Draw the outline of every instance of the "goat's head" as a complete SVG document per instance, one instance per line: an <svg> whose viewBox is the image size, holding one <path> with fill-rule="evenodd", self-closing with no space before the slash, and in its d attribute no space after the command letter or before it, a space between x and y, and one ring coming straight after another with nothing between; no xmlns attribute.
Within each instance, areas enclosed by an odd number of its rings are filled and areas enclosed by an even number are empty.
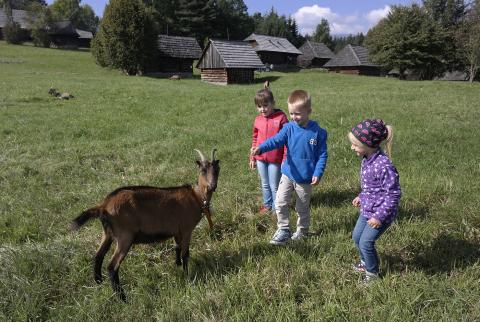
<svg viewBox="0 0 480 322"><path fill-rule="evenodd" d="M207 192L213 192L216 190L219 173L220 169L219 164L220 160L215 160L215 155L216 149L213 149L211 155L211 161L207 160L201 151L195 149L200 156L200 160L196 161L200 171L198 182L199 185L206 187Z"/></svg>

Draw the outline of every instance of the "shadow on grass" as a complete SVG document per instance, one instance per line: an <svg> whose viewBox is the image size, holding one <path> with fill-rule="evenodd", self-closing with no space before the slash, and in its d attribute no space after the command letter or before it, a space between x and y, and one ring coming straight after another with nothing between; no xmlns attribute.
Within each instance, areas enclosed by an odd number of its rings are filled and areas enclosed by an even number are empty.
<svg viewBox="0 0 480 322"><path fill-rule="evenodd" d="M143 74L143 77L158 79L168 79L173 76L176 75L180 76L180 79L196 79L200 80L201 76L186 72L151 72ZM178 80L173 80L176 81Z"/></svg>
<svg viewBox="0 0 480 322"><path fill-rule="evenodd" d="M397 221L403 222L401 221L420 220L425 220L429 216L430 212L430 208L428 204L422 204L418 202L410 201L406 201L399 209L397 216Z"/></svg>
<svg viewBox="0 0 480 322"><path fill-rule="evenodd" d="M389 268L390 271L397 272L405 272L409 269L416 269L421 270L430 275L434 275L438 273L448 273L455 269L468 267L478 261L480 257L480 250L477 244L450 234L445 233L438 236L429 243L424 245L419 245L410 249L407 248L396 254L382 254L383 260Z"/></svg>
<svg viewBox="0 0 480 322"><path fill-rule="evenodd" d="M324 206L337 208L351 203L356 194L354 189L349 190L329 190L323 191L322 189L319 193L314 193L311 199L311 206Z"/></svg>
<svg viewBox="0 0 480 322"><path fill-rule="evenodd" d="M257 84L262 84L266 81L269 81L271 83L279 79L282 76L267 76L262 75L261 77L255 77L254 82L252 83Z"/></svg>
<svg viewBox="0 0 480 322"><path fill-rule="evenodd" d="M265 257L279 252L282 248L271 245L266 242L259 243L253 243L245 247L240 248L238 251L224 250L220 252L213 252L195 256L191 262L191 277L197 280L207 281L212 276L222 276L228 274L236 273L243 268L247 261L256 261L256 259Z"/></svg>

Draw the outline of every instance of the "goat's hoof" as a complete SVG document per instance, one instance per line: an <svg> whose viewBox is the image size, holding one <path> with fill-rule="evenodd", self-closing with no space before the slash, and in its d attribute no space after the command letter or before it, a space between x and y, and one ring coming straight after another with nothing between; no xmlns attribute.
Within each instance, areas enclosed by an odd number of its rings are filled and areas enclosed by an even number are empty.
<svg viewBox="0 0 480 322"><path fill-rule="evenodd" d="M94 279L97 284L101 284L103 282L103 278L100 274L100 276L95 276Z"/></svg>
<svg viewBox="0 0 480 322"><path fill-rule="evenodd" d="M118 292L118 295L121 301L125 303L127 303L127 299L125 294L122 290L119 294Z"/></svg>

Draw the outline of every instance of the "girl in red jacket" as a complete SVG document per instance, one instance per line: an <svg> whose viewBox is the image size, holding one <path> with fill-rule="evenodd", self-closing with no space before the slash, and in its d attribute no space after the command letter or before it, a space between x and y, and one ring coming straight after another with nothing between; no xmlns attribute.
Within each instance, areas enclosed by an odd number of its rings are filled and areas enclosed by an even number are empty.
<svg viewBox="0 0 480 322"><path fill-rule="evenodd" d="M252 147L256 147L262 143L267 139L277 134L288 121L284 112L279 109L275 109L275 103L273 95L269 88L269 83L267 80L264 85L264 89L258 91L255 96L254 101L259 114L255 119L253 127L252 143ZM275 199L279 181L281 176L281 164L284 159L284 148L280 148L260 155L250 157L249 165L251 170L257 168L261 179L261 184L263 196L263 204L258 211L263 214L274 210Z"/></svg>

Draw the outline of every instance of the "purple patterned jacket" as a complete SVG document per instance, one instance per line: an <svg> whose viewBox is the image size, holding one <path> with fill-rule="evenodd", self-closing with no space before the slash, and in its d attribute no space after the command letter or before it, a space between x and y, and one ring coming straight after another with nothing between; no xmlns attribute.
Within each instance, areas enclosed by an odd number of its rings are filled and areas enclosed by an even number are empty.
<svg viewBox="0 0 480 322"><path fill-rule="evenodd" d="M391 223L397 215L399 202L401 195L401 190L399 180L399 175L395 167L381 149L379 149L368 158L364 157L361 166L361 191L359 195L360 199L360 213L365 217L369 219L374 217L383 223Z"/></svg>

